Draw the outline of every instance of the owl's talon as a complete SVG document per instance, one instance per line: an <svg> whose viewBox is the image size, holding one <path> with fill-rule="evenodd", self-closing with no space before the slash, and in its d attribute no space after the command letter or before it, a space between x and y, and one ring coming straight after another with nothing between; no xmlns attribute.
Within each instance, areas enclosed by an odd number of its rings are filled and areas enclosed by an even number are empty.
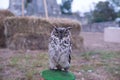
<svg viewBox="0 0 120 80"><path fill-rule="evenodd" d="M63 71L68 72L69 67L68 69L68 67L63 69L65 70Z"/></svg>
<svg viewBox="0 0 120 80"><path fill-rule="evenodd" d="M57 68L56 67L52 68L54 67L50 68L52 67L48 68L51 70L57 70Z"/></svg>

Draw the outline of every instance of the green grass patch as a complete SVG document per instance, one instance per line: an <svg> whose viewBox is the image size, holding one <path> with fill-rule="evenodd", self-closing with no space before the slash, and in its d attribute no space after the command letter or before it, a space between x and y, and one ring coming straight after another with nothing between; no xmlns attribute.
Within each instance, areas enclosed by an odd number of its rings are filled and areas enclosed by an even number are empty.
<svg viewBox="0 0 120 80"><path fill-rule="evenodd" d="M7 65L8 66L15 69L17 73L18 72L23 72L25 77L26 77L26 80L33 80L35 74L40 74L38 73L44 69L47 69L48 67L48 54L46 53L38 53L34 54L36 53L32 54L33 53L27 54L29 53L19 54L18 53L14 55L15 56L10 57Z"/></svg>
<svg viewBox="0 0 120 80"><path fill-rule="evenodd" d="M14 57L10 59L10 62L9 66L13 66L11 67L17 66L19 59L18 57Z"/></svg>
<svg viewBox="0 0 120 80"><path fill-rule="evenodd" d="M92 51L84 53L81 55L81 56L85 58L86 60L90 60L91 57L97 55L99 55L100 58L106 60L115 58L119 56L120 56L120 54L118 54L118 52L104 51Z"/></svg>
<svg viewBox="0 0 120 80"><path fill-rule="evenodd" d="M120 64L119 66L115 65L113 66L106 66L105 68L109 74L110 73L111 73L113 77L117 77L120 78Z"/></svg>
<svg viewBox="0 0 120 80"><path fill-rule="evenodd" d="M97 51L89 51L91 52L82 53L81 56L85 58L83 59L90 60L90 58L94 55L101 53Z"/></svg>
<svg viewBox="0 0 120 80"><path fill-rule="evenodd" d="M86 65L82 65L80 68L80 72L81 71L89 72L90 70L90 72L95 70L95 67L91 65L85 64Z"/></svg>
<svg viewBox="0 0 120 80"><path fill-rule="evenodd" d="M33 80L33 75L35 74L33 69L30 69L25 72L25 76L27 77L27 80Z"/></svg>
<svg viewBox="0 0 120 80"><path fill-rule="evenodd" d="M101 52L100 57L102 58L100 59L105 59L106 60L115 58L120 55L116 54L118 53L112 52Z"/></svg>

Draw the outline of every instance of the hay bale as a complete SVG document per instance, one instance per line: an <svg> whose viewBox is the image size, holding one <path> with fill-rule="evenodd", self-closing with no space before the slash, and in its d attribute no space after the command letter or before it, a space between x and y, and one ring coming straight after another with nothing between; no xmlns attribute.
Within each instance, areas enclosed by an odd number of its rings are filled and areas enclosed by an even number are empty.
<svg viewBox="0 0 120 80"><path fill-rule="evenodd" d="M80 50L78 51L84 52L84 43L83 45L84 41L84 40L82 36L80 35L76 36L72 36L72 41L73 49Z"/></svg>
<svg viewBox="0 0 120 80"><path fill-rule="evenodd" d="M49 29L50 30L49 28L51 28L51 24L49 22L42 18L32 17L9 17L5 19L5 24L4 22L6 32L6 36L9 37L10 37L17 33L28 33L37 34L46 33L50 33Z"/></svg>
<svg viewBox="0 0 120 80"><path fill-rule="evenodd" d="M14 14L7 10L0 10L0 47L2 47L2 48L6 46L5 41L7 40L5 40L4 27L4 23L3 23L5 18L10 16L14 16Z"/></svg>
<svg viewBox="0 0 120 80"><path fill-rule="evenodd" d="M11 36L7 41L7 44L9 49L18 50L18 49L27 50L27 49L34 50L38 50L42 49L43 50L48 48L48 35L46 34L35 34L21 33L17 33L19 34L15 34L12 38Z"/></svg>
<svg viewBox="0 0 120 80"><path fill-rule="evenodd" d="M57 27L72 27L71 33L73 34L71 35L78 35L79 34L81 30L81 26L79 21L69 19L65 18L51 18L47 19L51 24L56 26Z"/></svg>
<svg viewBox="0 0 120 80"><path fill-rule="evenodd" d="M8 10L0 10L0 17L2 17L5 18L3 17L15 16L13 13Z"/></svg>
<svg viewBox="0 0 120 80"><path fill-rule="evenodd" d="M29 17L8 17L10 18L6 18L5 22L6 30L7 30L6 32L7 36L12 36L16 33L36 33L38 34L43 33L47 33L51 34L50 33L53 28L53 24L54 25L58 27L71 27L73 28L72 31L73 36L74 34L77 35L80 33L81 27L78 21L66 19L62 19L61 17L61 19L55 18L45 19L45 18Z"/></svg>
<svg viewBox="0 0 120 80"><path fill-rule="evenodd" d="M79 22L77 21L67 19L59 18L51 18L47 19L43 18L31 17L8 17L7 19L6 17L4 24L5 26L6 36L8 39L9 40L7 45L8 45L10 49L10 46L14 46L12 48L22 49L22 45L21 46L21 47L16 47L20 45L18 44L23 44L27 45L23 42L25 38L25 40L29 40L28 36L31 35L35 36L36 35L46 36L45 34L47 34L47 36L45 39L45 42L49 41L48 40L48 36L50 36L50 34L53 28L53 24L54 25L57 27L72 27L72 36L74 40L73 41L73 45L74 43L73 47L77 49L80 49L82 45L83 42L81 37L77 36L80 34L81 27ZM44 46L48 46L48 43L47 43L44 45L41 45L41 48L34 47L37 49L42 49L42 47L43 46L43 48L47 48L48 47L44 47ZM41 37L38 39L36 37L36 41L31 39L30 40L34 42L38 41ZM28 48L24 47L26 49L32 49L27 43ZM41 43L44 43L44 40L41 40ZM40 45L40 42L37 43ZM17 37L13 37L16 36L17 33ZM33 42L29 43L32 44L32 43ZM22 32L22 36L21 34ZM79 46L78 44L79 42Z"/></svg>
<svg viewBox="0 0 120 80"><path fill-rule="evenodd" d="M5 47L5 40L4 29L3 22L1 18L0 19L0 47Z"/></svg>

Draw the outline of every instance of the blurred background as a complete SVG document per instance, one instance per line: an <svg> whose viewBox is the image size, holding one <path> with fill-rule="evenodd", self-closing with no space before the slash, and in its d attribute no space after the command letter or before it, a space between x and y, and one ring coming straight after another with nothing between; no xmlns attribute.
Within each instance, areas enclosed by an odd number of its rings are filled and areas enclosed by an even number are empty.
<svg viewBox="0 0 120 80"><path fill-rule="evenodd" d="M50 17L50 16L59 17L66 17L74 19L80 20L82 24L85 24L97 22L113 21L118 17L120 17L120 1L118 0L83 0L51 0L22 0L3 0L1 1L0 2L0 9L8 9L14 13L15 15L22 16L20 15L25 14L24 15L45 16L45 13ZM24 10L23 13L22 13L22 8ZM24 9L22 7L23 4L24 8ZM46 9L47 9L47 13L46 13Z"/></svg>

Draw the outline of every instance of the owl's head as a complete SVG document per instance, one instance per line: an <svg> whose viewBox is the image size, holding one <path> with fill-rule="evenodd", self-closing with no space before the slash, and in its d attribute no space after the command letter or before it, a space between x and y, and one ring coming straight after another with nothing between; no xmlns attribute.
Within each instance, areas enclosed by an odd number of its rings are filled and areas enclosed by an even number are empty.
<svg viewBox="0 0 120 80"><path fill-rule="evenodd" d="M60 28L54 27L52 34L53 35L59 39L62 39L66 37L70 36L71 33L70 32L71 27L63 28L62 28L58 27Z"/></svg>

